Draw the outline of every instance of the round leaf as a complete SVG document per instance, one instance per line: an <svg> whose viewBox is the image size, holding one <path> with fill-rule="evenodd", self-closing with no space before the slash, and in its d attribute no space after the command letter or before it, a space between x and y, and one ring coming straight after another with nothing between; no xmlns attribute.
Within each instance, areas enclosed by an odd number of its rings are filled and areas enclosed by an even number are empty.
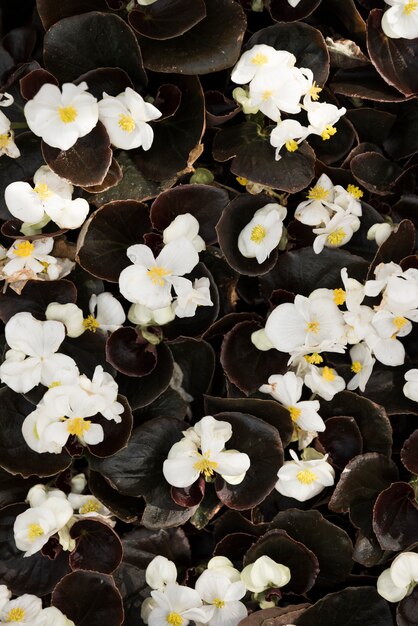
<svg viewBox="0 0 418 626"><path fill-rule="evenodd" d="M195 0L192 4L187 0L159 0L158 4L154 3L147 6L137 7L129 13L128 20L133 29L141 35L152 39L161 40L170 39L181 35L189 30L206 17L206 7L203 0Z"/></svg>
<svg viewBox="0 0 418 626"><path fill-rule="evenodd" d="M106 523L94 518L79 519L71 528L70 531L71 538L76 539L76 546L70 555L70 565L73 570L92 570L103 573L108 574L112 573L118 566L122 559L122 545L119 537L113 529Z"/></svg>

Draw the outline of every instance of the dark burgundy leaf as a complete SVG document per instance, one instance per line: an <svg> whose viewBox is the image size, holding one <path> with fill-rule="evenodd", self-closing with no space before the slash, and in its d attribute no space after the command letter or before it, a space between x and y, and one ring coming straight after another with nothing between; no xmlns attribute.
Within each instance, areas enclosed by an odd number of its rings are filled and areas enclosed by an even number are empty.
<svg viewBox="0 0 418 626"><path fill-rule="evenodd" d="M137 7L129 13L128 20L133 29L141 35L152 39L161 40L170 39L176 37L185 33L205 18L206 14L206 7L203 0L195 0L192 4L187 0L159 0L158 4L156 3L146 6Z"/></svg>
<svg viewBox="0 0 418 626"><path fill-rule="evenodd" d="M280 0L270 0L269 10L274 20L281 22L294 21L302 19L314 12L321 2L321 0L301 0L296 7L292 7L288 2L284 3Z"/></svg>
<svg viewBox="0 0 418 626"><path fill-rule="evenodd" d="M417 626L418 622L417 618L418 612L418 589L416 586L411 594L405 597L398 605L396 615L396 622L398 626Z"/></svg>
<svg viewBox="0 0 418 626"><path fill-rule="evenodd" d="M131 410L126 398L119 395L117 399L124 407L124 412L120 415L121 421L117 423L113 420L109 420L99 415L95 417L94 422L100 424L104 431L104 441L98 444L87 446L90 452L94 455L101 458L110 456L127 446L132 430L133 422L133 418Z"/></svg>
<svg viewBox="0 0 418 626"><path fill-rule="evenodd" d="M381 263L388 263L392 262L397 263L412 253L415 247L415 228L413 224L410 220L402 220L396 229L382 245L378 249L369 270L369 279L374 278L373 270Z"/></svg>
<svg viewBox="0 0 418 626"><path fill-rule="evenodd" d="M70 555L70 565L73 570L92 570L103 573L108 574L112 573L118 566L122 559L122 545L118 536L112 528L106 523L94 518L86 518L78 520L71 528L70 534L73 539L76 539L76 546Z"/></svg>
<svg viewBox="0 0 418 626"><path fill-rule="evenodd" d="M409 438L405 442L402 448L401 453L401 458L402 462L407 469L413 474L418 475L418 430L415 430Z"/></svg>
<svg viewBox="0 0 418 626"><path fill-rule="evenodd" d="M22 96L27 100L32 99L44 84L49 83L54 85L58 85L58 81L52 74L47 71L43 69L35 69L24 76L20 81L20 87Z"/></svg>
<svg viewBox="0 0 418 626"><path fill-rule="evenodd" d="M92 11L100 11L105 10L108 8L105 0L60 0L60 2L56 2L55 0L37 0L36 4L38 12L45 30L47 30L55 23L64 18Z"/></svg>
<svg viewBox="0 0 418 626"><path fill-rule="evenodd" d="M157 352L156 347L143 338L141 334L135 329L131 327L121 327L113 332L109 337L106 344L106 357L108 362L119 371L128 376L143 376L150 373L156 367L157 357Z"/></svg>
<svg viewBox="0 0 418 626"><path fill-rule="evenodd" d="M118 518L127 523L135 523L140 520L144 507L144 503L142 498L135 498L122 495L110 486L110 484L102 477L100 473L90 470L89 475L89 488L92 494L104 504Z"/></svg>
<svg viewBox="0 0 418 626"><path fill-rule="evenodd" d="M111 96L116 96L125 91L127 87L133 87L133 84L126 71L123 70L118 67L99 67L99 68L91 70L81 75L73 82L77 85L84 81L88 84L88 91L100 101L103 97L103 92Z"/></svg>
<svg viewBox="0 0 418 626"><path fill-rule="evenodd" d="M326 420L326 430L318 435L319 440L324 448L330 455L334 464L341 469L354 457L362 453L363 443L360 430L354 418L341 416L342 417L332 417Z"/></svg>
<svg viewBox="0 0 418 626"><path fill-rule="evenodd" d="M382 549L392 551L401 551L406 549L412 544L418 541L418 507L413 487L404 482L396 482L379 494L374 506L373 515L373 529Z"/></svg>

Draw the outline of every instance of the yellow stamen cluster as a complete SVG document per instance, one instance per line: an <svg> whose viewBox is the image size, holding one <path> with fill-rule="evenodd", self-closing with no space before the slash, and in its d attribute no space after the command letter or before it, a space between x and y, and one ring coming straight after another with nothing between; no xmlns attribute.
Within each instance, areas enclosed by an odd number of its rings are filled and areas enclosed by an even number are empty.
<svg viewBox="0 0 418 626"><path fill-rule="evenodd" d="M215 598L212 603L216 608L221 609L219 608L224 608L225 604L225 601L224 601L219 598Z"/></svg>
<svg viewBox="0 0 418 626"><path fill-rule="evenodd" d="M99 329L100 325L93 315L89 315L88 317L83 320L83 325L85 329L95 333L98 327Z"/></svg>
<svg viewBox="0 0 418 626"><path fill-rule="evenodd" d="M407 323L409 321L404 317L398 316L393 319L393 323L399 332Z"/></svg>
<svg viewBox="0 0 418 626"><path fill-rule="evenodd" d="M37 523L33 523L29 525L28 530L27 536L30 541L33 541L39 537L43 536L44 535L44 531L41 526Z"/></svg>
<svg viewBox="0 0 418 626"><path fill-rule="evenodd" d="M418 9L418 1L416 0L410 0L404 5L403 10L404 14L409 15Z"/></svg>
<svg viewBox="0 0 418 626"><path fill-rule="evenodd" d="M19 607L14 607L14 608L10 610L7 614L5 621L6 623L13 622L21 622L23 621L25 617L25 613L26 613L24 609Z"/></svg>
<svg viewBox="0 0 418 626"><path fill-rule="evenodd" d="M302 411L296 407L292 406L287 407L287 408L290 414L291 418L293 422L296 422L297 420L300 416Z"/></svg>
<svg viewBox="0 0 418 626"><path fill-rule="evenodd" d="M315 81L314 80L312 86L309 91L309 95L310 95L312 100L317 101L319 98L319 94L322 90L322 88L318 87Z"/></svg>
<svg viewBox="0 0 418 626"><path fill-rule="evenodd" d="M101 507L100 503L96 500L92 498L91 497L78 511L82 514L92 513L97 512L99 511Z"/></svg>
<svg viewBox="0 0 418 626"><path fill-rule="evenodd" d="M134 120L131 116L124 114L120 114L118 124L121 129L126 132L131 133L136 128L136 124Z"/></svg>
<svg viewBox="0 0 418 626"><path fill-rule="evenodd" d="M315 321L308 322L306 326L306 332L311 332L315 334L316 334L319 332L320 326L319 322L314 320Z"/></svg>
<svg viewBox="0 0 418 626"><path fill-rule="evenodd" d="M322 375L322 376L326 381L331 382L336 378L334 377L336 377L333 369L326 366L323 368Z"/></svg>
<svg viewBox="0 0 418 626"><path fill-rule="evenodd" d="M262 94L262 100L265 101L269 100L273 94L273 91L269 90L265 90Z"/></svg>
<svg viewBox="0 0 418 626"><path fill-rule="evenodd" d="M336 305L339 306L344 304L346 299L346 293L343 289L339 288L340 289L334 289L333 292L333 299Z"/></svg>
<svg viewBox="0 0 418 626"><path fill-rule="evenodd" d="M351 371L356 374L357 374L363 369L363 365L358 361L354 361L351 366Z"/></svg>
<svg viewBox="0 0 418 626"><path fill-rule="evenodd" d="M317 353L313 353L310 355L305 355L304 357L306 361L310 364L314 364L317 365L322 363L323 362L323 358Z"/></svg>
<svg viewBox="0 0 418 626"><path fill-rule="evenodd" d="M334 126L330 125L327 125L321 134L322 139L325 140L329 140L331 137L332 136L336 134L337 130Z"/></svg>
<svg viewBox="0 0 418 626"><path fill-rule="evenodd" d="M298 481L303 484L308 485L312 484L317 479L317 475L312 471L308 469L306 469L298 472L296 476Z"/></svg>
<svg viewBox="0 0 418 626"><path fill-rule="evenodd" d="M23 258L28 257L33 253L35 247L32 243L26 240L18 243L14 249L13 252L16 256Z"/></svg>
<svg viewBox="0 0 418 626"><path fill-rule="evenodd" d="M166 619L167 623L171 626L182 626L184 620L182 616L178 613L174 612L170 612L167 616Z"/></svg>
<svg viewBox="0 0 418 626"><path fill-rule="evenodd" d="M160 266L161 267L156 266L147 271L148 278L149 277L150 278L153 283L153 284L158 285L162 287L164 283L163 277L167 276L171 274L171 272Z"/></svg>
<svg viewBox="0 0 418 626"><path fill-rule="evenodd" d="M251 63L254 65L260 66L265 65L268 61L268 57L264 54L259 52L251 58Z"/></svg>
<svg viewBox="0 0 418 626"><path fill-rule="evenodd" d="M48 388L52 388L56 387L61 386L62 383L59 381L53 381L48 387Z"/></svg>
<svg viewBox="0 0 418 626"><path fill-rule="evenodd" d="M286 149L290 152L293 152L297 150L298 148L298 143L293 139L289 139L285 144Z"/></svg>
<svg viewBox="0 0 418 626"><path fill-rule="evenodd" d="M347 192L351 194L354 198L359 199L363 197L363 192L358 186L351 184L350 183L347 187Z"/></svg>
<svg viewBox="0 0 418 626"><path fill-rule="evenodd" d="M320 185L317 185L309 189L307 196L308 199L320 201L325 200L327 200L330 192Z"/></svg>
<svg viewBox="0 0 418 626"><path fill-rule="evenodd" d="M192 466L201 473L203 473L206 479L211 477L213 475L214 471L218 466L218 463L210 460L210 450L203 455L200 456L202 457Z"/></svg>
<svg viewBox="0 0 418 626"><path fill-rule="evenodd" d="M246 186L248 183L249 182L247 178L241 177L236 177L237 182L241 185L244 186Z"/></svg>
<svg viewBox="0 0 418 626"><path fill-rule="evenodd" d="M67 124L73 122L77 117L78 113L76 109L72 106L71 105L69 106L63 107L59 107L58 109L58 113L60 118L63 123Z"/></svg>
<svg viewBox="0 0 418 626"><path fill-rule="evenodd" d="M261 224L257 224L259 225L254 226L251 232L250 240L254 242L254 243L259 244L263 241L267 234L265 229Z"/></svg>
<svg viewBox="0 0 418 626"><path fill-rule="evenodd" d="M5 134L0 134L0 149L4 149L7 148L7 147L10 142L11 138L10 133L3 133Z"/></svg>
<svg viewBox="0 0 418 626"><path fill-rule="evenodd" d="M46 183L39 183L35 185L34 190L37 193L41 200L45 200L53 196L53 192L51 191Z"/></svg>
<svg viewBox="0 0 418 626"><path fill-rule="evenodd" d="M91 426L91 421L79 417L68 419L67 424L67 430L70 435L74 435L78 437L83 436L84 432L88 431Z"/></svg>
<svg viewBox="0 0 418 626"><path fill-rule="evenodd" d="M330 233L327 237L327 241L329 245L334 246L340 246L346 236L347 235L343 228L340 228Z"/></svg>

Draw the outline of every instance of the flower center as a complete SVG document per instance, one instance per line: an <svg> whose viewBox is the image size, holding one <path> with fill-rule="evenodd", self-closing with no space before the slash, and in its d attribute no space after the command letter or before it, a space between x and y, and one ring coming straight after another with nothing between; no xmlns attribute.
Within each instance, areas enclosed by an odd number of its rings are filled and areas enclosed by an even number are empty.
<svg viewBox="0 0 418 626"><path fill-rule="evenodd" d="M330 233L327 237L327 242L332 246L339 246L343 241L346 236L346 233L343 228L340 228Z"/></svg>
<svg viewBox="0 0 418 626"><path fill-rule="evenodd" d="M254 242L254 243L259 244L263 241L267 234L265 229L262 225L258 224L258 225L254 226L251 232L250 240Z"/></svg>
<svg viewBox="0 0 418 626"><path fill-rule="evenodd" d="M77 110L72 106L68 106L64 107L59 107L58 109L58 113L60 118L63 123L67 124L73 122L76 118L78 114Z"/></svg>
<svg viewBox="0 0 418 626"><path fill-rule="evenodd" d="M308 199L321 201L322 200L327 200L330 192L320 185L316 185L310 189L307 195Z"/></svg>
<svg viewBox="0 0 418 626"><path fill-rule="evenodd" d="M131 133L136 128L136 124L134 120L131 116L124 114L120 114L118 123L121 129L126 132Z"/></svg>
<svg viewBox="0 0 418 626"><path fill-rule="evenodd" d="M241 177L236 177L237 182L241 185L244 186L246 186L248 183L249 182L247 178Z"/></svg>
<svg viewBox="0 0 418 626"><path fill-rule="evenodd" d="M287 408L290 414L291 418L293 422L296 422L299 417L300 417L302 411L296 407L294 406L289 406Z"/></svg>
<svg viewBox="0 0 418 626"><path fill-rule="evenodd" d="M404 327L407 324L408 320L404 317L395 317L393 320L393 324L394 324L398 331Z"/></svg>
<svg viewBox="0 0 418 626"><path fill-rule="evenodd" d="M34 191L38 194L41 200L45 200L52 196L53 192L51 191L46 183L37 183L35 187L34 186Z"/></svg>
<svg viewBox="0 0 418 626"><path fill-rule="evenodd" d="M331 125L327 125L321 134L322 139L324 140L328 140L332 137L331 136L335 135L337 131L335 127Z"/></svg>
<svg viewBox="0 0 418 626"><path fill-rule="evenodd" d="M323 362L323 358L317 353L313 353L310 355L305 355L305 360L310 364L319 364Z"/></svg>
<svg viewBox="0 0 418 626"><path fill-rule="evenodd" d="M182 616L178 613L174 612L170 612L167 616L166 619L167 623L171 625L172 626L182 626L183 622L184 621Z"/></svg>
<svg viewBox="0 0 418 626"><path fill-rule="evenodd" d="M10 142L11 138L9 133L4 133L6 134L0 134L0 149L5 149L8 145Z"/></svg>
<svg viewBox="0 0 418 626"><path fill-rule="evenodd" d="M298 472L296 476L298 481L303 484L308 485L312 484L317 479L317 475L309 469L305 469Z"/></svg>
<svg viewBox="0 0 418 626"><path fill-rule="evenodd" d="M289 139L285 144L286 149L290 152L293 152L297 150L298 149L298 145L296 141L293 139Z"/></svg>
<svg viewBox="0 0 418 626"><path fill-rule="evenodd" d="M314 320L315 321L308 322L306 326L306 330L307 332L311 332L315 334L317 334L319 331L320 326L319 322Z"/></svg>
<svg viewBox="0 0 418 626"><path fill-rule="evenodd" d="M357 186L352 184L350 184L347 186L347 190L354 198L359 199L364 195L362 190Z"/></svg>
<svg viewBox="0 0 418 626"><path fill-rule="evenodd" d="M322 88L318 87L315 80L313 83L309 91L309 95L311 96L311 99L315 101L319 99L319 94L322 90Z"/></svg>
<svg viewBox="0 0 418 626"><path fill-rule="evenodd" d="M85 329L95 333L98 327L99 329L100 325L93 315L89 315L88 317L84 319L82 323Z"/></svg>
<svg viewBox="0 0 418 626"><path fill-rule="evenodd" d="M409 15L415 11L418 7L418 1L416 0L409 0L405 5L403 9L404 14Z"/></svg>
<svg viewBox="0 0 418 626"><path fill-rule="evenodd" d="M24 258L27 257L31 256L31 255L34 250L34 245L30 242L26 240L25 241L19 242L16 246L13 252L16 256Z"/></svg>
<svg viewBox="0 0 418 626"><path fill-rule="evenodd" d="M343 289L339 288L340 289L334 289L333 292L333 299L336 305L342 305L345 303L346 297L346 293Z"/></svg>
<svg viewBox="0 0 418 626"><path fill-rule="evenodd" d="M171 272L162 267L155 266L148 270L147 274L153 283L153 284L158 285L162 287L164 285L164 281L163 277L167 276L171 274Z"/></svg>
<svg viewBox="0 0 418 626"><path fill-rule="evenodd" d="M351 371L357 374L363 369L363 365L358 361L354 361L351 366Z"/></svg>
<svg viewBox="0 0 418 626"><path fill-rule="evenodd" d="M91 421L87 420L86 421L81 417L74 418L68 419L67 424L67 430L70 435L74 435L80 438L84 433L84 432L89 430L91 426Z"/></svg>
<svg viewBox="0 0 418 626"><path fill-rule="evenodd" d="M219 609L224 608L226 602L220 599L221 598L215 597L212 603L215 607Z"/></svg>
<svg viewBox="0 0 418 626"><path fill-rule="evenodd" d="M61 386L62 383L59 381L53 381L48 387L48 388L52 388L56 387Z"/></svg>
<svg viewBox="0 0 418 626"><path fill-rule="evenodd" d="M266 101L272 97L273 91L269 90L265 90L262 94L262 100L265 101Z"/></svg>
<svg viewBox="0 0 418 626"><path fill-rule="evenodd" d="M22 622L25 616L25 610L19 607L16 607L12 609L7 613L6 622Z"/></svg>
<svg viewBox="0 0 418 626"><path fill-rule="evenodd" d="M96 500L92 498L91 497L78 511L82 514L97 512L99 511L101 507L100 503Z"/></svg>
<svg viewBox="0 0 418 626"><path fill-rule="evenodd" d="M268 61L268 57L262 53L258 53L252 57L251 62L253 64L259 66L265 65Z"/></svg>
<svg viewBox="0 0 418 626"><path fill-rule="evenodd" d="M34 541L35 539L44 535L44 531L41 526L37 523L33 523L29 525L27 534L30 541Z"/></svg>
<svg viewBox="0 0 418 626"><path fill-rule="evenodd" d="M213 475L214 471L218 466L218 463L210 460L210 450L203 455L200 455L200 459L195 463L194 462L193 468L204 474L205 478L209 478Z"/></svg>
<svg viewBox="0 0 418 626"><path fill-rule="evenodd" d="M322 376L326 381L331 382L335 379L336 375L335 377L334 371L333 369L326 366L323 368L322 375Z"/></svg>

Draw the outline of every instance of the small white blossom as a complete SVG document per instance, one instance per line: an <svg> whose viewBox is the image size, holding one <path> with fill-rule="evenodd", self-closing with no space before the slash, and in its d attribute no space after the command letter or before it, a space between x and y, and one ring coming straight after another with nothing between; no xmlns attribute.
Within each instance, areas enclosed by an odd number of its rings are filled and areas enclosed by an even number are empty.
<svg viewBox="0 0 418 626"><path fill-rule="evenodd" d="M75 626L74 622L65 616L58 608L52 606L43 609L39 614L32 626Z"/></svg>
<svg viewBox="0 0 418 626"><path fill-rule="evenodd" d="M131 88L127 87L124 92L115 97L103 93L103 99L98 103L99 111L99 118L106 128L112 144L117 148L127 150L141 147L146 151L150 149L153 142L154 134L152 127L147 122L160 118L162 114L156 107L149 103L144 101L141 95L136 92Z"/></svg>
<svg viewBox="0 0 418 626"><path fill-rule="evenodd" d="M78 515L84 517L109 517L112 515L110 510L94 496L90 495L81 495L83 494L70 493L68 496L68 500L75 512L78 512Z"/></svg>
<svg viewBox="0 0 418 626"><path fill-rule="evenodd" d="M194 216L189 213L186 213L175 216L177 217L163 230L163 242L166 244L184 237L192 243L198 253L206 249L205 241L198 235L200 227L198 220Z"/></svg>
<svg viewBox="0 0 418 626"><path fill-rule="evenodd" d="M214 606L204 606L198 593L193 589L173 583L168 583L163 591L155 590L150 593L154 602L154 608L149 612L148 621L149 626L187 626L190 620L204 624L208 622L214 611Z"/></svg>
<svg viewBox="0 0 418 626"><path fill-rule="evenodd" d="M253 217L240 233L238 239L238 248L241 254L247 258L255 258L259 264L263 263L269 256L272 251L277 247L281 239L283 230L283 221L287 214L286 208L276 203L270 203L259 209L255 212Z"/></svg>
<svg viewBox="0 0 418 626"><path fill-rule="evenodd" d="M175 318L175 314L171 305L157 309L152 310L149 308L141 304L132 304L127 315L128 319L133 323L141 326L160 325L164 325L170 322ZM189 287L190 290L193 287Z"/></svg>
<svg viewBox="0 0 418 626"><path fill-rule="evenodd" d="M145 579L147 584L154 590L164 590L167 584L176 582L177 576L177 570L174 562L159 554L158 556L154 557L147 567L145 573Z"/></svg>
<svg viewBox="0 0 418 626"><path fill-rule="evenodd" d="M403 392L406 397L413 401L418 402L418 369L409 369L405 374L405 378L406 382L403 388Z"/></svg>
<svg viewBox="0 0 418 626"><path fill-rule="evenodd" d="M380 246L387 240L393 231L393 226L386 222L381 223L376 223L370 227L367 233L367 240L375 240L377 245Z"/></svg>
<svg viewBox="0 0 418 626"><path fill-rule="evenodd" d="M346 189L339 185L334 186L334 194L335 192L334 202L338 210L342 210L347 214L351 214L361 218L362 212L361 197L363 196L363 192L356 186L352 184L349 184Z"/></svg>
<svg viewBox="0 0 418 626"><path fill-rule="evenodd" d="M78 337L85 332L85 328L83 324L83 312L75 303L62 304L55 302L49 304L45 312L46 320L55 320L63 323L65 326L67 336L74 338Z"/></svg>
<svg viewBox="0 0 418 626"><path fill-rule="evenodd" d="M9 601L5 604L0 612L0 625L14 623L18 625L23 625L32 626L34 625L42 610L42 603L41 599L34 595L28 594L24 594L24 595Z"/></svg>
<svg viewBox="0 0 418 626"><path fill-rule="evenodd" d="M358 217L344 212L337 212L323 228L314 228L313 233L317 235L313 244L313 249L316 254L321 253L324 247L335 248L343 246L350 241L353 235L360 227L360 221Z"/></svg>
<svg viewBox="0 0 418 626"><path fill-rule="evenodd" d="M121 304L110 292L105 292L98 294L92 294L89 301L89 308L90 314L83 325L94 332L98 328L104 331L110 331L112 332L122 326L126 319L125 313Z"/></svg>
<svg viewBox="0 0 418 626"><path fill-rule="evenodd" d="M336 209L334 201L335 194L334 187L330 179L326 174L322 174L318 179L315 185L309 189L306 200L300 203L297 207L295 213L295 219L306 225L313 226L327 225Z"/></svg>
<svg viewBox="0 0 418 626"><path fill-rule="evenodd" d="M100 412L106 419L115 421L117 423L121 422L121 415L124 409L122 404L117 401L118 393L118 385L112 376L107 372L105 372L102 366L96 366L91 380L85 375L81 375L78 381L81 389L85 391L97 404L97 412Z"/></svg>
<svg viewBox="0 0 418 626"><path fill-rule="evenodd" d="M84 473L80 473L75 475L71 478L71 492L76 494L80 494L83 492L87 485L87 481L86 477Z"/></svg>
<svg viewBox="0 0 418 626"><path fill-rule="evenodd" d="M311 365L309 372L305 375L304 384L311 389L312 392L317 394L324 399L328 401L332 400L335 394L345 389L345 382L343 378L337 374L336 370L326 366L319 368L313 365Z"/></svg>
<svg viewBox="0 0 418 626"><path fill-rule="evenodd" d="M4 113L0 110L0 156L5 155L11 158L16 158L20 157L20 151L16 144L14 140L14 132L11 128L11 122ZM0 106L2 106L1 102Z"/></svg>
<svg viewBox="0 0 418 626"><path fill-rule="evenodd" d="M390 567L382 572L377 581L377 590L379 594L389 602L398 602L411 593L418 582L418 554L413 552L403 552L394 559Z"/></svg>
<svg viewBox="0 0 418 626"><path fill-rule="evenodd" d="M298 114L301 110L301 106L300 101L305 91L305 82L300 70L295 67L284 66L275 68L274 72L267 70L258 73L249 85L249 94L251 103L256 106L268 117L275 122L279 122L282 111L287 113Z"/></svg>
<svg viewBox="0 0 418 626"><path fill-rule="evenodd" d="M24 556L27 557L32 555L39 551L47 542L51 536L58 532L69 520L73 514L73 508L65 498L51 496L40 506L30 508L17 516L13 528L15 542L18 549L25 552Z"/></svg>
<svg viewBox="0 0 418 626"><path fill-rule="evenodd" d="M375 362L370 349L365 343L361 342L351 348L349 353L352 361L351 370L354 374L353 378L348 382L347 387L348 390L354 390L358 388L363 392L372 373Z"/></svg>
<svg viewBox="0 0 418 626"><path fill-rule="evenodd" d="M216 556L209 560L207 565L207 569L209 570L227 577L231 582L235 582L240 580L240 572L233 567L233 563L226 557L220 556Z"/></svg>
<svg viewBox="0 0 418 626"><path fill-rule="evenodd" d="M290 581L291 577L290 569L286 566L276 562L267 555L263 555L257 559L254 563L246 566L241 573L241 579L248 590L255 593L259 593L273 587L278 588L285 586Z"/></svg>
<svg viewBox="0 0 418 626"><path fill-rule="evenodd" d="M206 569L197 580L194 587L202 599L208 605L214 607L214 611L208 622L208 626L237 626L239 622L247 616L247 610L244 604L240 600L246 595L246 588L241 580L234 582L224 575L219 573L212 569Z"/></svg>
<svg viewBox="0 0 418 626"><path fill-rule="evenodd" d="M308 136L309 132L307 128L303 126L296 120L291 119L287 119L279 122L277 125L272 131L270 135L270 142L272 146L276 148L275 154L275 158L277 161L281 159L283 155L279 154L284 145L289 153L297 150L300 143Z"/></svg>
<svg viewBox="0 0 418 626"><path fill-rule="evenodd" d="M308 500L317 495L326 487L334 484L335 473L332 467L327 461L328 454L319 459L305 461L299 459L297 455L293 450L288 450L293 460L285 462L278 472L278 480L276 484L276 490L284 496L294 498L301 502Z"/></svg>
<svg viewBox="0 0 418 626"><path fill-rule="evenodd" d="M79 138L89 134L97 124L99 111L96 98L87 92L88 87L85 81L76 86L71 83L62 84L62 91L55 85L48 83L44 84L33 98L27 102L24 108L24 112L28 126L33 133L43 139L48 145L63 150L67 150L73 146Z"/></svg>
<svg viewBox="0 0 418 626"><path fill-rule="evenodd" d="M172 309L176 316L180 318L191 317L195 315L198 306L213 306L210 293L210 282L207 277L203 277L192 282L190 281L185 281L177 285L176 288L177 297L172 305Z"/></svg>
<svg viewBox="0 0 418 626"><path fill-rule="evenodd" d="M384 0L390 6L383 15L381 25L383 31L387 37L393 38L414 39L418 37L418 2L415 0Z"/></svg>
<svg viewBox="0 0 418 626"><path fill-rule="evenodd" d="M244 84L248 83L261 72L268 70L273 72L273 76L278 68L290 68L294 66L296 62L296 57L292 54L286 51L281 50L277 50L271 46L264 44L259 44L254 46L249 50L243 53L231 73L231 80L237 84Z"/></svg>
<svg viewBox="0 0 418 626"><path fill-rule="evenodd" d="M35 275L46 270L52 274L49 278L54 279L58 278L59 271L56 267L57 259L49 254L52 250L54 243L52 238L37 239L32 242L25 240L16 240L8 251L7 256L10 260L3 268L3 272L9 277L26 269L31 271Z"/></svg>
<svg viewBox="0 0 418 626"><path fill-rule="evenodd" d="M335 125L346 112L346 109L343 107L339 109L335 105L324 102L313 102L304 97L304 104L307 110L309 125L308 127L309 133L321 136L323 140L329 140L337 131Z"/></svg>

